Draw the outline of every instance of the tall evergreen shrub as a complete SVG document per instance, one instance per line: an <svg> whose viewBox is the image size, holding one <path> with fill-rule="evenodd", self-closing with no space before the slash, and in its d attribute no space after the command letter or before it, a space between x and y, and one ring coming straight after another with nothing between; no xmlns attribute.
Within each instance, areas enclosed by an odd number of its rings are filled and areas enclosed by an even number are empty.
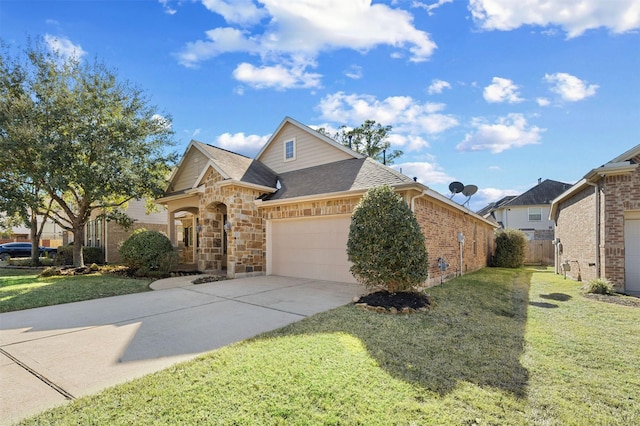
<svg viewBox="0 0 640 426"><path fill-rule="evenodd" d="M411 291L428 278L428 255L426 250L424 236L414 215L405 201L387 185L370 189L363 197L353 213L350 228L347 250L349 260L353 263L351 271L358 281L369 287L379 287L394 293L400 291Z"/></svg>
<svg viewBox="0 0 640 426"><path fill-rule="evenodd" d="M522 231L510 229L498 231L496 237L496 246L493 265L497 267L512 268L518 268L523 266L526 258L527 237Z"/></svg>

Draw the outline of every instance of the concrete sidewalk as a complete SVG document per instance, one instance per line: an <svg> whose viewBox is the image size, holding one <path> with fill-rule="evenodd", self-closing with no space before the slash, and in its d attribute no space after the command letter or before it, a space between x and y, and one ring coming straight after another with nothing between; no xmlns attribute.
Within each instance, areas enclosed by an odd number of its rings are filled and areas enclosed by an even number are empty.
<svg viewBox="0 0 640 426"><path fill-rule="evenodd" d="M268 276L229 280L195 285L190 282L198 276L187 276L158 281L152 285L157 291L114 297L0 314L0 424L9 424L53 406L159 370L201 354L288 324L309 316L350 302L353 297L364 292L363 287L353 284L317 281L305 279Z"/></svg>

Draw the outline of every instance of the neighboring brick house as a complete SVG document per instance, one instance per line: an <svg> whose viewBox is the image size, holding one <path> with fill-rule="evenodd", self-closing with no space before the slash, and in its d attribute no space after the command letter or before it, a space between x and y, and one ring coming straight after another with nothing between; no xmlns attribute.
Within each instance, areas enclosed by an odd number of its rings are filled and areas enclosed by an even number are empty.
<svg viewBox="0 0 640 426"><path fill-rule="evenodd" d="M167 234L168 229L167 220L167 212L163 209L159 212L147 213L144 200L132 200L127 203L127 207L124 212L135 221L133 225L130 229L125 229L116 223L107 221L103 218L98 218L101 212L97 210L93 212L91 217L85 226L85 246L104 248L104 259L106 263L116 263L120 261L119 246L137 229L143 228L149 230L158 231ZM68 233L70 243L72 240L72 233Z"/></svg>
<svg viewBox="0 0 640 426"><path fill-rule="evenodd" d="M501 228L522 230L527 235L529 240L554 240L554 222L548 219L552 200L572 186L570 184L548 179L543 181L539 179L537 185L518 196L507 196L497 202L490 204L476 213L482 216L495 221Z"/></svg>
<svg viewBox="0 0 640 426"><path fill-rule="evenodd" d="M556 223L557 248L556 253L556 273L565 273L573 279L586 281L596 278L606 278L614 284L617 291L630 294L640 294L640 167L640 144L600 167L591 170L582 179L553 201L550 216Z"/></svg>
<svg viewBox="0 0 640 426"><path fill-rule="evenodd" d="M170 238L177 245L177 227L173 225L178 217L185 229L183 259L193 261L201 271L226 271L227 276L234 277L263 274L302 277L331 281L352 282L346 250L351 214L364 193L371 187L387 184L400 193L414 211L425 235L430 261L431 282L440 281L437 259L442 256L450 265L447 275L476 270L485 266L493 251L495 225L420 183L350 149L287 116L254 159L196 141L190 143L172 176L166 194L156 202L167 206ZM465 236L463 245L458 242L459 234Z"/></svg>

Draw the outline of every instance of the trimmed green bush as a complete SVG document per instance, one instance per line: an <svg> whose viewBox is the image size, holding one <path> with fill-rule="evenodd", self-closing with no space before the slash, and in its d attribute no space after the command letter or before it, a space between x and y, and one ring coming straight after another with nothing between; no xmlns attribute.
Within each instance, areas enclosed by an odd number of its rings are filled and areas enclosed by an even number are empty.
<svg viewBox="0 0 640 426"><path fill-rule="evenodd" d="M104 263L104 250L100 247L94 247L84 246L82 249L82 256L85 265L89 265L93 263L102 264ZM58 247L58 253L56 256L55 265L73 265L73 244L69 244L67 245Z"/></svg>
<svg viewBox="0 0 640 426"><path fill-rule="evenodd" d="M583 286L583 290L587 293L607 295L612 295L615 291L613 286L609 280L600 278L598 279L594 279L589 281Z"/></svg>
<svg viewBox="0 0 640 426"><path fill-rule="evenodd" d="M160 232L144 230L137 230L123 243L119 250L121 258L121 262L130 268L137 270L139 269L148 270L158 270L164 267L170 253L173 253L173 247L168 237Z"/></svg>
<svg viewBox="0 0 640 426"><path fill-rule="evenodd" d="M526 255L527 237L522 231L510 229L505 230L499 230L496 235L496 246L493 265L497 267L512 268L518 268L524 266Z"/></svg>
<svg viewBox="0 0 640 426"><path fill-rule="evenodd" d="M363 197L353 212L347 246L348 258L353 264L350 270L358 281L369 287L377 287L385 289L392 293L400 291L412 291L428 278L428 255L426 250L424 236L414 215L405 201L387 185L370 189Z"/></svg>

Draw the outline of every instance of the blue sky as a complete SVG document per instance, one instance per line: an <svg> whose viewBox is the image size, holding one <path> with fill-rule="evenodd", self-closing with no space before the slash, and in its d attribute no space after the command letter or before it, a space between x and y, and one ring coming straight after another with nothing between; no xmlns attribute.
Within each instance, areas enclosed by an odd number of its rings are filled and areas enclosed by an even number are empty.
<svg viewBox="0 0 640 426"><path fill-rule="evenodd" d="M398 0L392 1L348 0L218 0L58 1L2 0L0 7L0 38L13 45L23 47L28 36L40 37L62 53L103 61L122 78L142 88L162 113L172 117L177 150L182 153L192 138L253 157L286 115L308 125L336 129L342 125L354 127L369 119L392 126L392 146L405 152L394 167L447 196L450 181L479 186L469 205L474 211L505 195L520 194L536 184L539 177L574 183L586 173L640 143L640 0L527 0L525 8L523 0ZM465 197L458 195L453 199L462 203Z"/></svg>

